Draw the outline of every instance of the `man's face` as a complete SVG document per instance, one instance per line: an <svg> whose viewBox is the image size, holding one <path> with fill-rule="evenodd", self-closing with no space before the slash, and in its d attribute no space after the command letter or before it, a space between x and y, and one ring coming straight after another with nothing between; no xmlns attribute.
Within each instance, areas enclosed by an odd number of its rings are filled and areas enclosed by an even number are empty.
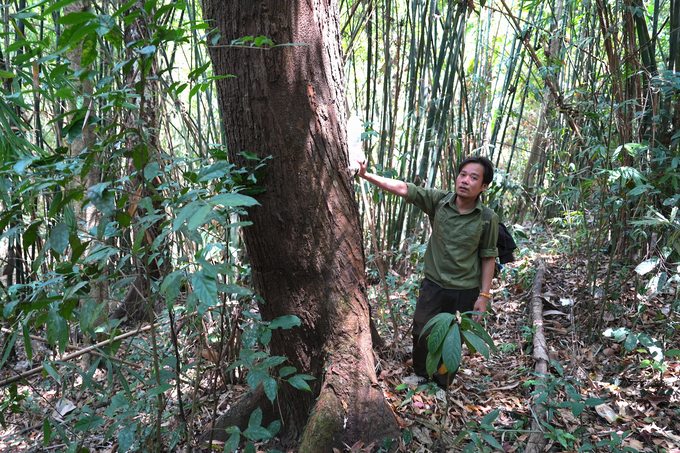
<svg viewBox="0 0 680 453"><path fill-rule="evenodd" d="M484 168L481 164L475 163L467 163L461 170L456 180L456 192L459 197L468 200L476 200L479 194L488 188L488 184L483 184Z"/></svg>

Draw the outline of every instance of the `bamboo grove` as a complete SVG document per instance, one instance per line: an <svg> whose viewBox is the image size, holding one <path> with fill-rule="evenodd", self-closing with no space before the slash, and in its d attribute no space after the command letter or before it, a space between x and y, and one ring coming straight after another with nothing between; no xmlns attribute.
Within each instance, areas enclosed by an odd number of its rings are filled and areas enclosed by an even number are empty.
<svg viewBox="0 0 680 453"><path fill-rule="evenodd" d="M586 251L585 297L593 298L597 286L604 285L605 295L613 288L612 265L667 258L679 250L677 217L680 128L678 54L680 9L678 2L619 2L589 1L448 3L425 1L387 2L342 3L348 17L344 29L347 48L348 104L369 126L365 142L371 161L380 172L430 187L452 188L456 162L476 152L490 157L498 169L488 202L502 218L519 225L529 218L545 224L568 226L578 232L570 242ZM377 256L392 256L421 230L421 214L394 198L375 193L373 202L376 213ZM604 280L598 280L595 265L603 259L605 249L610 266ZM662 286L677 273L661 268L653 284Z"/></svg>
<svg viewBox="0 0 680 453"><path fill-rule="evenodd" d="M154 323L153 309L177 303L203 315L215 310L221 317L219 341L233 359L239 340L228 300L238 300L237 313L251 302L247 260L238 237L238 214L254 203L267 162L248 155L253 165L239 169L228 162L207 48L217 42L218 34L203 18L197 1L21 0L4 3L0 9L0 169L0 296L3 302L3 364L9 360L13 345L22 343L32 357L30 336L39 330L63 354L76 327L93 338L118 334L118 319L127 318ZM489 156L498 170L486 202L518 233L531 237L533 224L545 226L568 250L584 254L582 295L587 313L594 310L596 297L612 293L637 263L649 263L642 285L653 291L680 279L672 265L680 253L680 222L677 217L680 176L680 0L495 0L480 3L432 0L339 0L348 108L364 121L363 145L372 166L381 174L432 187L453 188L457 162L474 153ZM367 245L378 265L394 264L412 247L422 243L427 230L421 213L394 197L373 191L365 206ZM232 42L246 51L276 51L275 44L263 35ZM161 438L164 404L161 392L148 399L158 414L147 436ZM157 353L163 338L154 338L148 362L159 387L164 364ZM48 365L45 372L60 382L59 374ZM101 324L122 303L123 312ZM16 399L8 398L1 410L16 406ZM211 336L199 321L198 335ZM592 333L597 333L597 317L591 318ZM604 275L598 267L603 260L609 264ZM167 352L181 362L178 350ZM176 323L171 309L167 323Z"/></svg>

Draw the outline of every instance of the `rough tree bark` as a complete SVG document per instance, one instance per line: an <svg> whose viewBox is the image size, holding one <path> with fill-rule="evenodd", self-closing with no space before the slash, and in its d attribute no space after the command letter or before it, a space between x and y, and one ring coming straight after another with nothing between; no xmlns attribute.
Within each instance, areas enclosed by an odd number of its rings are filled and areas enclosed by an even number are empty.
<svg viewBox="0 0 680 453"><path fill-rule="evenodd" d="M286 356L299 371L316 377L310 394L286 386L278 391L287 432L294 436L303 431L301 452L325 452L361 441L368 444L399 436L397 421L377 384L369 325L362 236L353 187L347 168L345 95L336 1L271 0L255 2L228 0L204 0L204 15L223 37L209 50L216 75L236 75L218 82L219 100L224 117L230 159L238 165L248 164L239 154L245 150L262 158L272 155L267 175L260 183L267 190L257 198L262 205L248 212L253 225L243 231L255 288L266 302L259 308L265 321L291 313L302 319L302 326L282 332L277 329L271 345L273 354ZM228 46L236 38L264 35L277 43L305 43L266 50Z"/></svg>

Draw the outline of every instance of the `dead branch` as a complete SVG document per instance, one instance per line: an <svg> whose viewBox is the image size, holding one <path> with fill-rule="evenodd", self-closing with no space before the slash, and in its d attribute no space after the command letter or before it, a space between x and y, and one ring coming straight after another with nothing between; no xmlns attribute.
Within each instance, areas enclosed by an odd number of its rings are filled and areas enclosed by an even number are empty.
<svg viewBox="0 0 680 453"><path fill-rule="evenodd" d="M84 354L89 353L96 349L116 341L120 341L127 338L142 332L150 330L153 327L149 325L98 343L65 356L61 357L60 361L67 361L78 357ZM2 387L42 372L45 367L42 366L34 368L18 375L0 382L0 387Z"/></svg>
<svg viewBox="0 0 680 453"><path fill-rule="evenodd" d="M532 289L531 312L532 325L535 330L533 337L533 356L536 362L535 369L537 375L542 376L547 376L550 359L548 353L547 344L544 333L543 320L543 305L541 297L542 288L546 269L545 261L538 257L535 261L535 266L537 270L533 283ZM540 421L547 421L545 408L541 405L537 405L534 409L535 416L532 422L532 433L529 438L525 452L528 453L538 453L542 451L546 443L546 441ZM546 388L538 384L534 389L539 390Z"/></svg>

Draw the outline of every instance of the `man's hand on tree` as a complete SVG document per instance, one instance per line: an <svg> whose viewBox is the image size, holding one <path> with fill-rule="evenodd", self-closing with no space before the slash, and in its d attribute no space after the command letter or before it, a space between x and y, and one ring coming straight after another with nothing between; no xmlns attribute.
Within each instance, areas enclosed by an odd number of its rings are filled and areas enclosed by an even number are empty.
<svg viewBox="0 0 680 453"><path fill-rule="evenodd" d="M357 176L361 177L359 178L364 178L365 173L366 175L367 167L368 163L367 160L362 161L358 160L357 161L359 164L359 169L357 173Z"/></svg>

